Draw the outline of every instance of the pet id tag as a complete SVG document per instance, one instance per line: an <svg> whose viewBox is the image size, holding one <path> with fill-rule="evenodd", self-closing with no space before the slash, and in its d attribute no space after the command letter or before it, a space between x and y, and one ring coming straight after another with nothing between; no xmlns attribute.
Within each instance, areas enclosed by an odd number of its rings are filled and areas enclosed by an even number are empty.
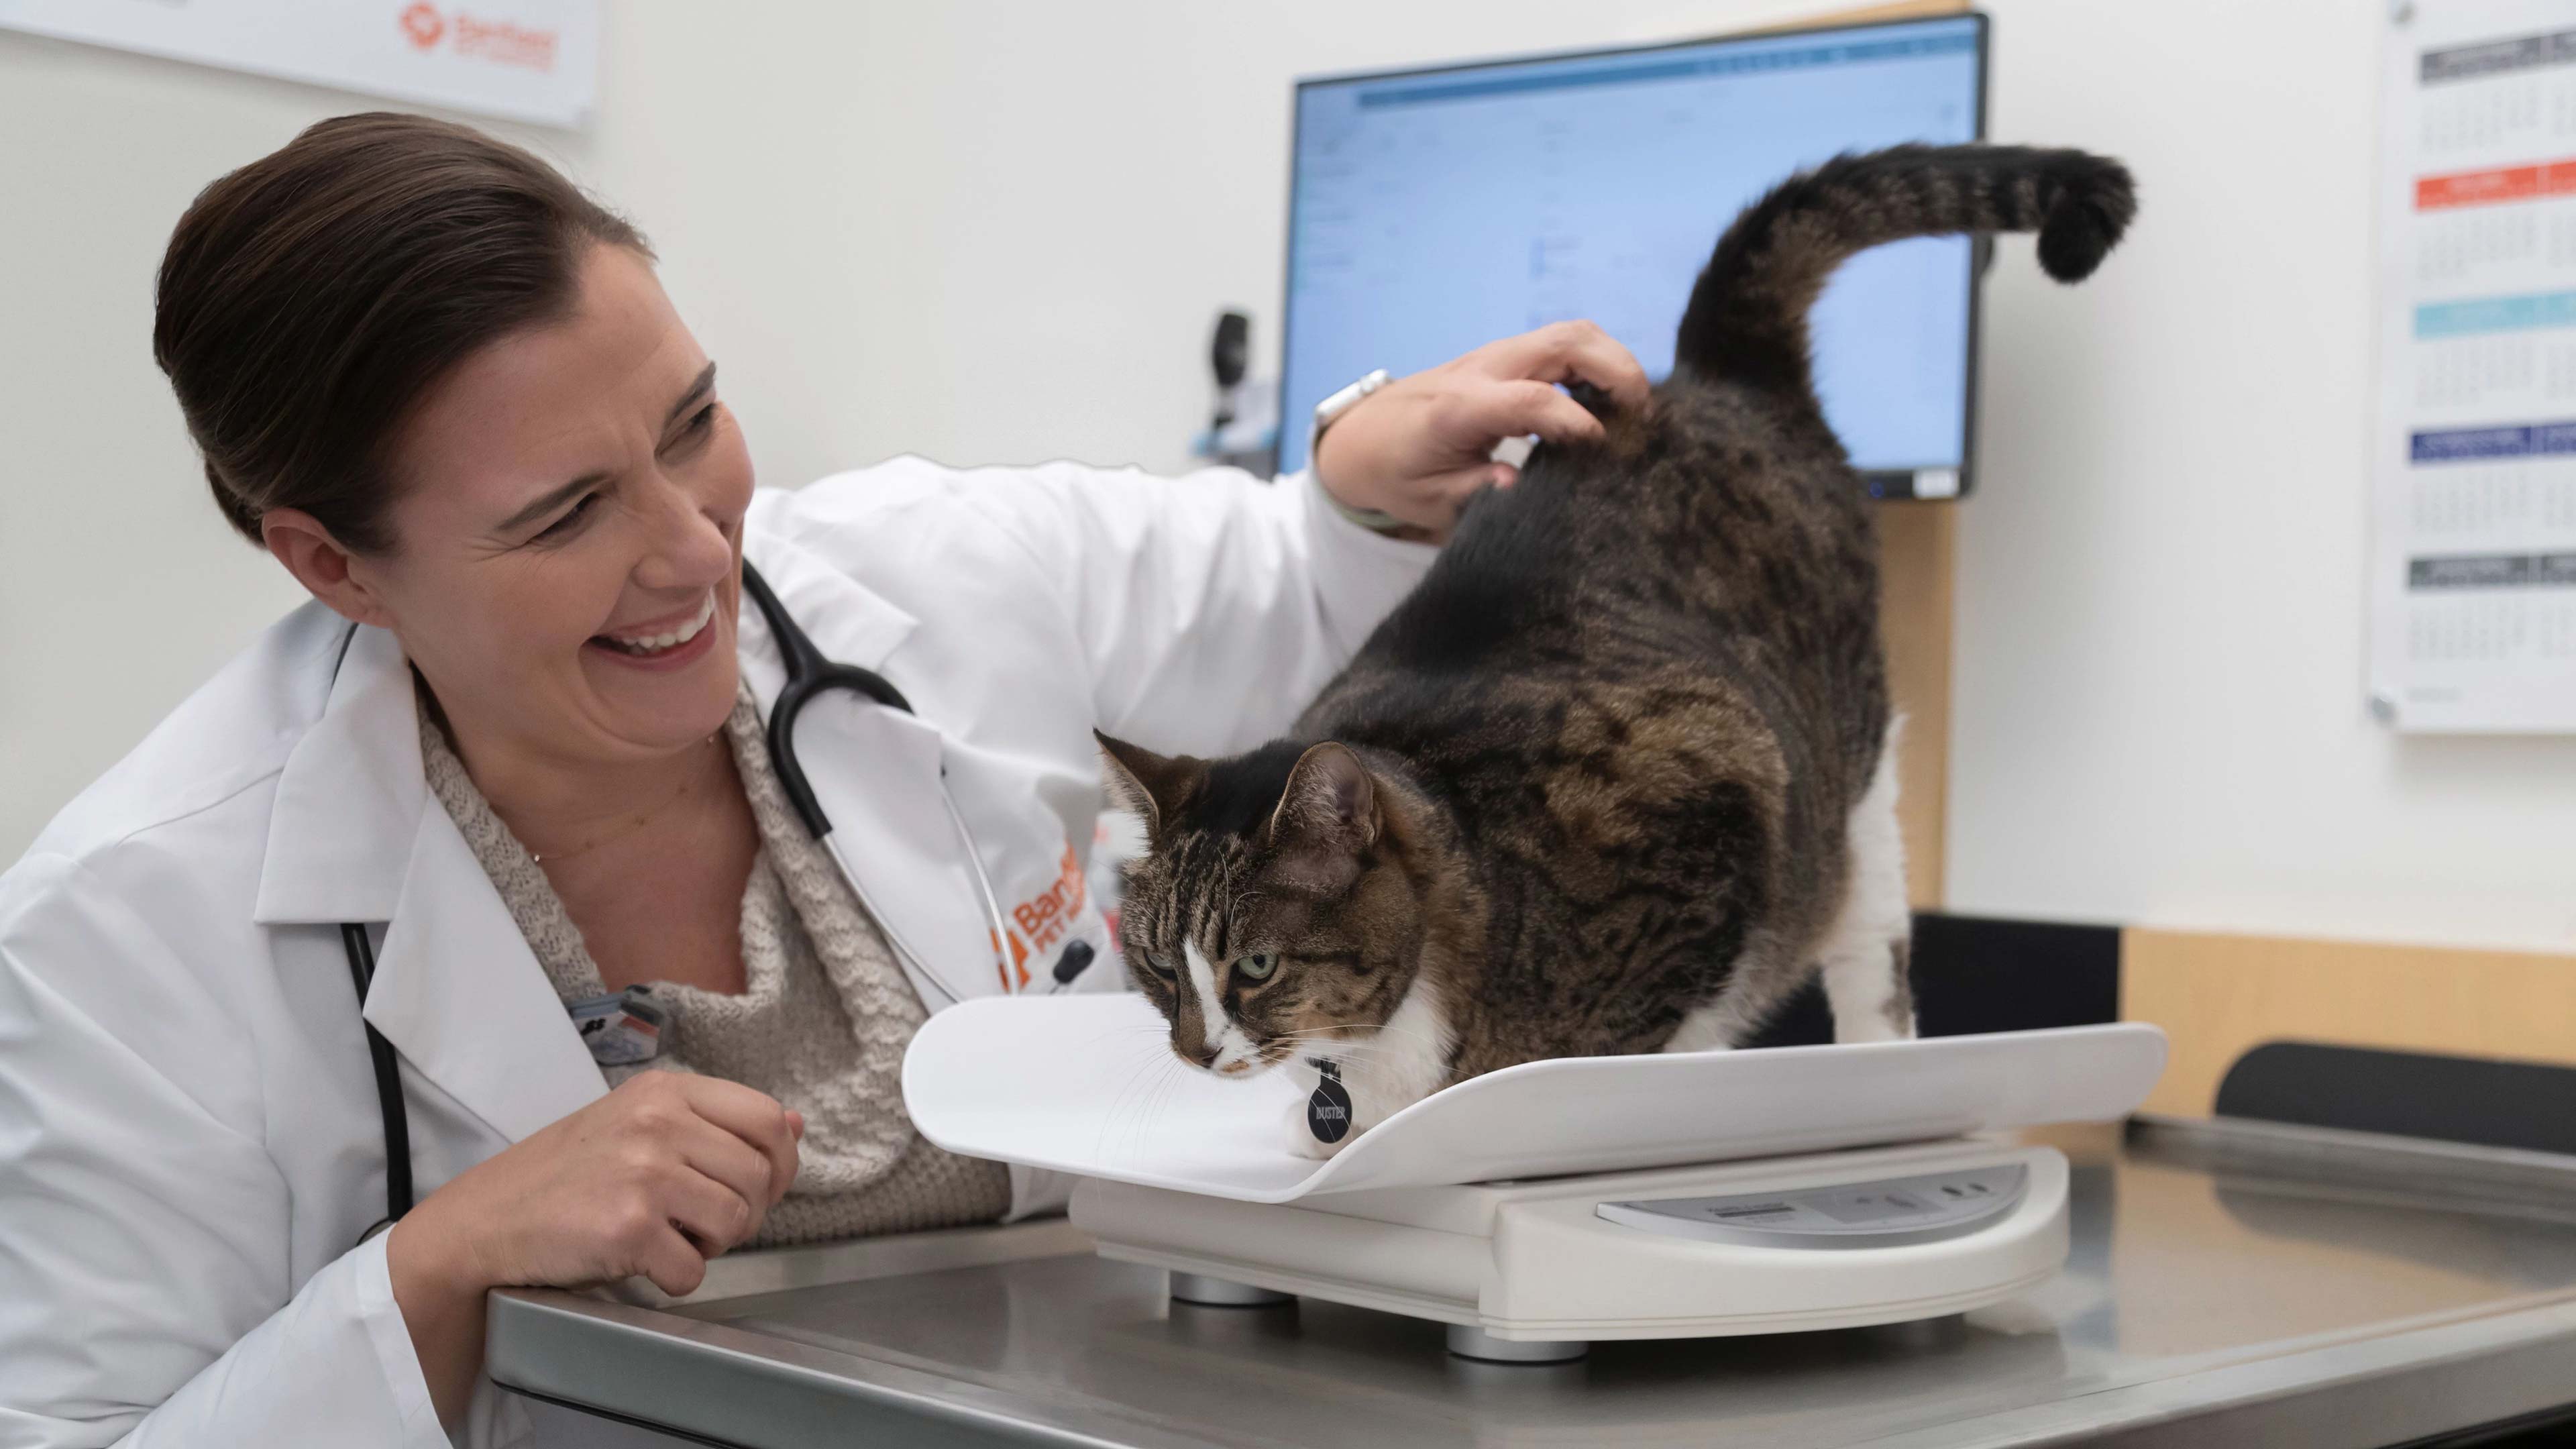
<svg viewBox="0 0 2576 1449"><path fill-rule="evenodd" d="M602 1067L636 1065L653 1060L661 1051L664 1033L670 1022L670 1007L651 999L649 987L635 986L618 993L587 998L567 1004L572 1021L595 1062Z"/></svg>
<svg viewBox="0 0 2576 1449"><path fill-rule="evenodd" d="M1352 1124L1352 1099L1341 1077L1338 1063L1323 1059L1308 1059L1320 1074L1318 1084L1307 1105L1307 1122L1315 1139L1326 1144L1338 1142L1350 1132Z"/></svg>

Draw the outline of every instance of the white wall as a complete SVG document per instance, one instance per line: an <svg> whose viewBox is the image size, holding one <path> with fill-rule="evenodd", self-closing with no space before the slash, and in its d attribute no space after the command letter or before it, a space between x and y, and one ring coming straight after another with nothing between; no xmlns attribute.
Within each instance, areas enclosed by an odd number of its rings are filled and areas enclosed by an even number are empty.
<svg viewBox="0 0 2576 1449"><path fill-rule="evenodd" d="M2017 257L1998 267L1987 313L1983 493L1966 505L1960 554L1950 894L1959 909L2308 934L2543 947L2576 947L2576 738L2398 739L2364 713L2365 553L2377 22L2383 7L2332 1L1999 4L1995 130L2002 137L2080 141L2125 155L2142 179L2143 213L2133 239L2082 292L2060 293Z"/></svg>
<svg viewBox="0 0 2576 1449"><path fill-rule="evenodd" d="M2134 241L2088 289L2056 292L2009 246L1989 290L1982 493L1965 507L1950 880L1962 910L2536 945L2575 944L2576 741L2392 742L2360 710L2371 8L2339 2L1997 0L1997 137L2086 144L2128 156L2144 176L2147 215ZM790 483L908 449L963 462L1068 455L1173 468L1204 410L1203 339L1218 306L1251 305L1263 348L1275 347L1289 76L1299 73L1700 33L1801 12L1798 0L1194 3L693 6L669 0L611 4L599 115L584 134L511 128L637 217L661 249L670 290L720 361L765 479ZM150 277L168 228L197 186L363 98L0 33L0 452L0 860L294 594L282 574L220 528L148 350Z"/></svg>

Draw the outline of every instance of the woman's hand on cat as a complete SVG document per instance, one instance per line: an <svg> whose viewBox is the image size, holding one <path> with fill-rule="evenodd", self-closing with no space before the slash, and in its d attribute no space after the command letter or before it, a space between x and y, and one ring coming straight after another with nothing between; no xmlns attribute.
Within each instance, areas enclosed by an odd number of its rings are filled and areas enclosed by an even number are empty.
<svg viewBox="0 0 2576 1449"><path fill-rule="evenodd" d="M1352 409L1326 429L1313 464L1320 485L1348 507L1384 511L1435 541L1445 537L1467 499L1486 485L1509 487L1519 470L1490 456L1500 440L1533 435L1555 442L1600 437L1602 423L1558 386L1580 382L1598 389L1621 411L1643 408L1650 387L1642 368L1626 348L1590 322L1568 321L1494 342L1447 363L1394 381Z"/></svg>

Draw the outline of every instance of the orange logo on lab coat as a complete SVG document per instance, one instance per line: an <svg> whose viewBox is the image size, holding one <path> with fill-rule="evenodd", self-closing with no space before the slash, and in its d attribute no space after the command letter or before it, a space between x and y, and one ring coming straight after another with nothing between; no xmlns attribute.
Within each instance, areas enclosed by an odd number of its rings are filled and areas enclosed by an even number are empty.
<svg viewBox="0 0 2576 1449"><path fill-rule="evenodd" d="M1008 935L1010 965L1002 977L1005 990L1024 990L1031 979L1026 963L1031 954L1045 952L1064 939L1087 901L1087 885L1079 862L1069 843L1060 858L1058 878L1037 895L1010 908L1011 923L1017 928ZM996 942L997 968L1001 946Z"/></svg>

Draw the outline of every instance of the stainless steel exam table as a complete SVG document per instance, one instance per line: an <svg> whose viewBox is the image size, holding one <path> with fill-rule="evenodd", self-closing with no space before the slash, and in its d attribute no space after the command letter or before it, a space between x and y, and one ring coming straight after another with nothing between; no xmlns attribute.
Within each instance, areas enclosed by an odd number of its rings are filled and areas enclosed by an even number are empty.
<svg viewBox="0 0 2576 1449"><path fill-rule="evenodd" d="M1274 1308L1201 1308L1169 1302L1162 1273L1094 1258L1080 1233L1058 1221L722 1259L699 1294L656 1307L552 1290L494 1295L489 1368L507 1389L742 1449L824 1445L1539 1445L1986 1446L2043 1444L2361 1446L2473 1441L2473 1432L2576 1416L2576 1159L2254 1124L2144 1123L2041 1135L2075 1160L2072 1261L2040 1290L1964 1317L1890 1328L1751 1338L1596 1345L1589 1359L1556 1367L1480 1365L1447 1356L1440 1325L1309 1300Z"/></svg>

